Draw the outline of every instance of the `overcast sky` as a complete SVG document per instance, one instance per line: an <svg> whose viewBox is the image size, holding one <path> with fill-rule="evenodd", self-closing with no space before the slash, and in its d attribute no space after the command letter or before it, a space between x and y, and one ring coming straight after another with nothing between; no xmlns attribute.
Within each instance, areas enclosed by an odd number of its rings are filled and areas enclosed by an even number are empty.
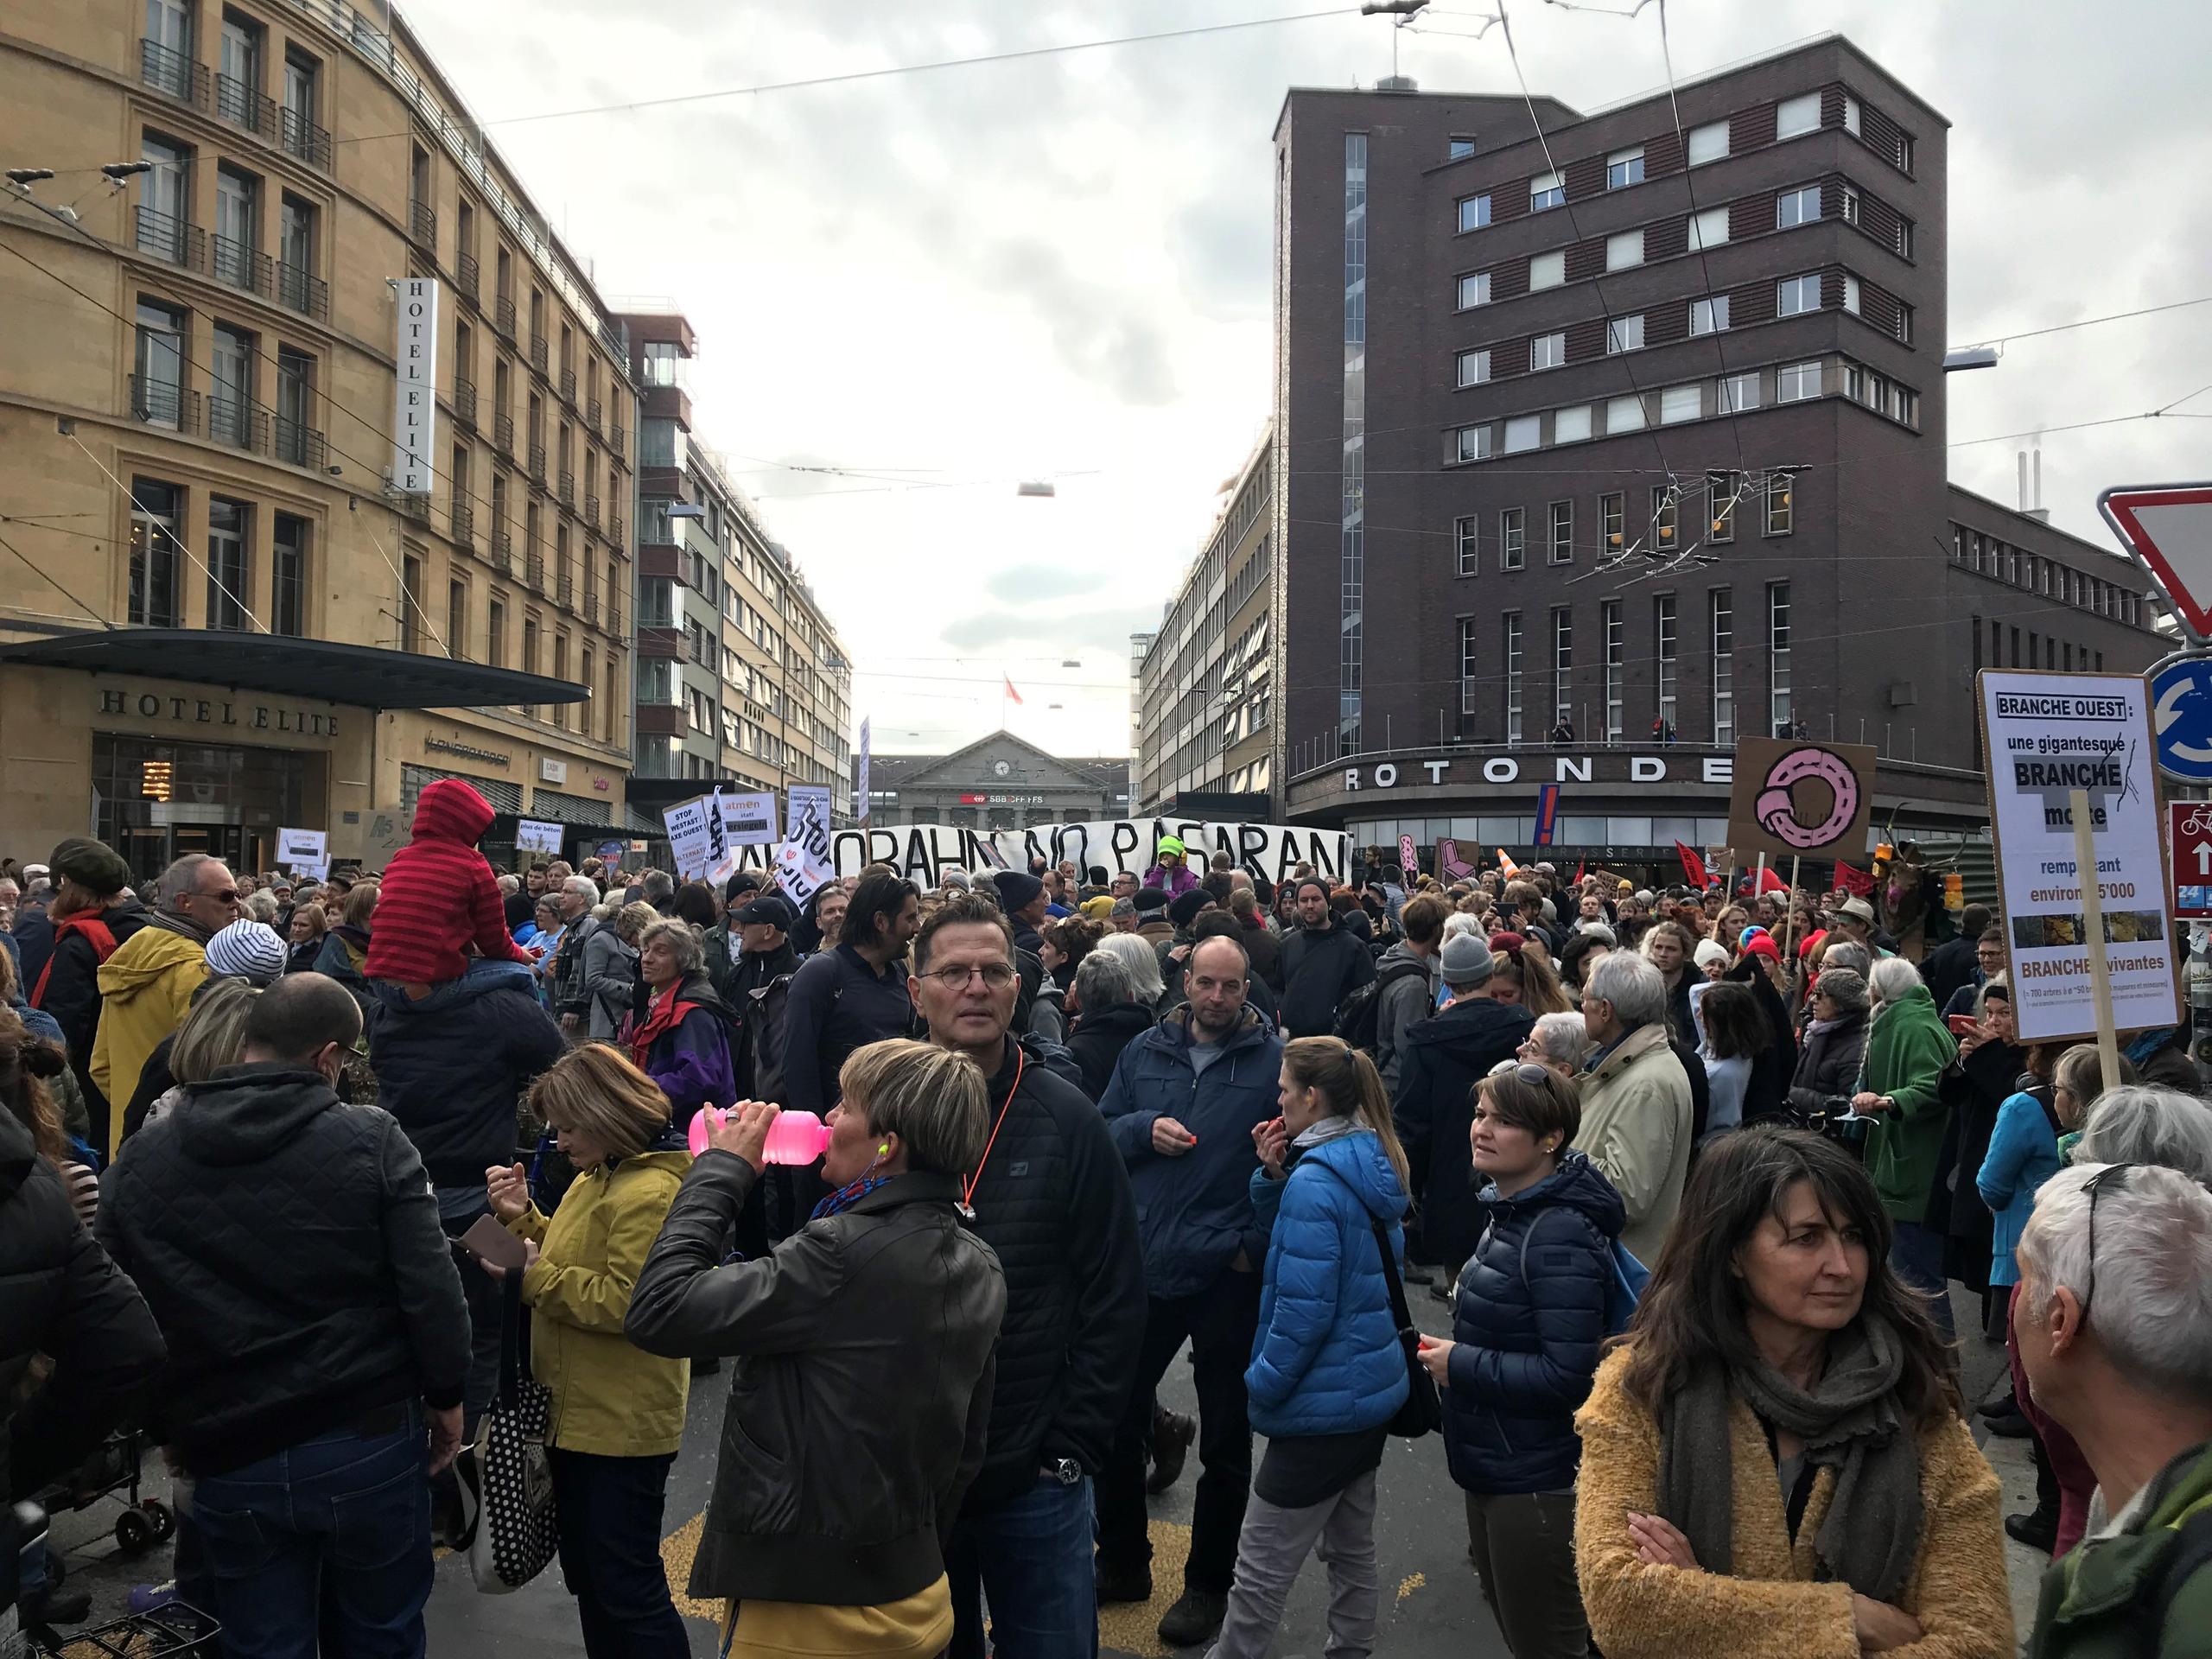
<svg viewBox="0 0 2212 1659"><path fill-rule="evenodd" d="M855 718L872 714L880 751L944 751L997 727L1002 671L1023 696L1010 728L1060 754L1122 753L1128 738L1127 635L1155 623L1268 413L1271 128L1287 86L1370 84L1390 66L1388 22L1346 15L1198 37L614 113L494 125L492 137L608 296L664 296L688 314L702 340L691 381L696 438L718 451L806 572L857 660ZM1673 0L1668 15L1678 78L1764 53L1828 29L1846 33L1950 118L1952 344L2212 292L2212 105L2196 82L2212 54L2212 8L2196 0ZM416 0L404 14L482 120L1320 10L1319 0L1091 0L1081 6L973 0L842 0L836 5L726 0ZM1952 377L1951 476L2010 503L2016 444L1961 441L2149 410L2208 387L2186 410L2212 418L2212 305L2018 342L1997 371ZM1516 35L1531 86L1585 110L1665 85L1656 6L1634 21L1513 0ZM2107 543L2093 499L2106 484L2212 475L2212 420L2164 418L2051 435L2044 447L2045 498L2063 527ZM1445 0L1421 32L1401 35L1402 68L1428 91L1514 92L1513 71L1498 31L1472 41L1485 0ZM1055 478L1057 499L1016 499L1018 480ZM825 478L789 466L830 465L877 477Z"/></svg>

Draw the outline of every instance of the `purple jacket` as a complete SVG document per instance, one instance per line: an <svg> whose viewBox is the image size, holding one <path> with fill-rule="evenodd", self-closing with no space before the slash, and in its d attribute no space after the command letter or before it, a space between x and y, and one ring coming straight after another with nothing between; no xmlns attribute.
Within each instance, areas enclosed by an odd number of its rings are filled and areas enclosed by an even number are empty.
<svg viewBox="0 0 2212 1659"><path fill-rule="evenodd" d="M1147 887L1157 887L1167 892L1171 898L1195 888L1199 885L1199 880L1186 861L1179 863L1171 875L1156 864L1146 872L1140 885Z"/></svg>
<svg viewBox="0 0 2212 1659"><path fill-rule="evenodd" d="M712 989L702 979L684 986L679 995L694 1004L674 1027L652 1040L643 1068L671 1101L672 1123L684 1129L701 1107L710 1104L726 1109L737 1099L728 1025Z"/></svg>

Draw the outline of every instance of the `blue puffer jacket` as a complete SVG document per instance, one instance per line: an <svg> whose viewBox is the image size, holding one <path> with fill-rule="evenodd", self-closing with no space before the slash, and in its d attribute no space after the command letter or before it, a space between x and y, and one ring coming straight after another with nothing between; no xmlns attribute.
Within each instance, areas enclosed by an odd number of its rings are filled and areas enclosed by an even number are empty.
<svg viewBox="0 0 2212 1659"><path fill-rule="evenodd" d="M1443 1399L1448 1469L1460 1487L1484 1494L1565 1491L1573 1485L1581 1448L1572 1420L1588 1394L1600 1357L1612 1270L1611 1248L1626 1216L1623 1198L1584 1154L1570 1150L1550 1177L1509 1198L1485 1186L1491 1223L1455 1287L1454 1341Z"/></svg>
<svg viewBox="0 0 2212 1659"><path fill-rule="evenodd" d="M1300 1149L1287 1178L1278 1182L1256 1171L1251 1183L1253 1208L1270 1236L1253 1359L1246 1373L1250 1425L1270 1437L1347 1433L1387 1422L1408 1397L1408 1381L1372 1223L1385 1221L1393 1251L1402 1252L1407 1196L1375 1133L1332 1119L1344 1128L1330 1138Z"/></svg>
<svg viewBox="0 0 2212 1659"><path fill-rule="evenodd" d="M1259 1165L1251 1136L1254 1127L1275 1116L1283 1042L1249 1007L1217 1058L1199 1075L1191 1063L1190 1009L1185 1005L1133 1039L1122 1052L1097 1106L1128 1170L1136 1205L1148 1295L1164 1300L1197 1294L1228 1269L1241 1247L1255 1266L1268 1248L1265 1230L1255 1217L1249 1183ZM1153 1123L1163 1115L1181 1122L1198 1141L1182 1154L1164 1157L1152 1148Z"/></svg>

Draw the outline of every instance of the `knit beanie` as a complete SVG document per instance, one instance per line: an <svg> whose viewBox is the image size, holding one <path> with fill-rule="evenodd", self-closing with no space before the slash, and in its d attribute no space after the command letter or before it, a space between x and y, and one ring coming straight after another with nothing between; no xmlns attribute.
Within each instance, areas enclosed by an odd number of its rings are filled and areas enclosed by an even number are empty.
<svg viewBox="0 0 2212 1659"><path fill-rule="evenodd" d="M1202 889L1194 887L1178 894L1170 901L1167 909L1172 924L1179 930L1187 930L1202 910L1213 902L1211 895Z"/></svg>
<svg viewBox="0 0 2212 1659"><path fill-rule="evenodd" d="M283 941L267 924L243 918L226 925L211 938L204 950L210 971L217 976L243 979L260 988L267 987L284 970L288 955Z"/></svg>
<svg viewBox="0 0 2212 1659"><path fill-rule="evenodd" d="M1440 976L1446 984L1455 990L1475 988L1487 983L1495 972L1496 962L1485 941L1471 932L1460 932L1446 940L1440 953Z"/></svg>
<svg viewBox="0 0 2212 1659"><path fill-rule="evenodd" d="M1135 908L1140 914L1165 912L1170 902L1170 897L1165 889L1155 887L1143 887L1134 897Z"/></svg>
<svg viewBox="0 0 2212 1659"><path fill-rule="evenodd" d="M1726 964L1730 958L1726 947L1710 939L1699 941L1693 953L1694 961L1700 969L1714 963Z"/></svg>

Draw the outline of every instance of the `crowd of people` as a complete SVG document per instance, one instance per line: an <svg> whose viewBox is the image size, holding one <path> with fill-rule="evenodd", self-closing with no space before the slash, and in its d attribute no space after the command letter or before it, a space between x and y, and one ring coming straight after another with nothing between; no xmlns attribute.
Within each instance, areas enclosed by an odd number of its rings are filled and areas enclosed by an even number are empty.
<svg viewBox="0 0 2212 1659"><path fill-rule="evenodd" d="M1370 1652L1381 1618L1377 1478L1389 1438L1437 1432L1482 1594L1514 1656L2012 1654L2004 1533L2051 1553L2033 1650L2047 1656L2199 1653L2212 1606L2212 1110L2183 1031L2129 1032L2117 1080L2090 1046L2018 1043L2000 930L1980 906L1898 938L1853 893L1661 889L1540 864L1443 882L1386 864L1270 878L1163 837L1145 871L946 869L931 889L879 865L793 901L771 875L703 884L588 858L497 874L477 849L493 810L466 783L440 780L385 870L296 881L187 856L141 892L114 850L79 838L0 880L0 1387L11 1497L38 1494L124 1426L164 1449L180 1511L175 1595L220 1618L226 1654L422 1653L433 1549L482 1523L479 1439L520 1363L543 1386L559 1561L594 1659L688 1652L658 1549L695 1376L728 1368L716 1471L689 1592L725 1603L725 1652L1091 1656L1102 1606L1155 1599L1147 1500L1198 1462L1189 1550L1159 1637L1230 1659L1267 1653L1307 1555L1328 1574L1327 1651ZM1962 1344L2005 1344L2013 1391L1982 1408L1986 1431L2032 1441L2039 1502L2007 1518L1959 1380ZM35 1549L0 1539L0 1604L42 1625L81 1616ZM808 1163L769 1155L783 1113L822 1119L827 1150ZM1160 1398L1187 1349L1196 1419ZM1418 1337L1407 1287L1443 1305Z"/></svg>

